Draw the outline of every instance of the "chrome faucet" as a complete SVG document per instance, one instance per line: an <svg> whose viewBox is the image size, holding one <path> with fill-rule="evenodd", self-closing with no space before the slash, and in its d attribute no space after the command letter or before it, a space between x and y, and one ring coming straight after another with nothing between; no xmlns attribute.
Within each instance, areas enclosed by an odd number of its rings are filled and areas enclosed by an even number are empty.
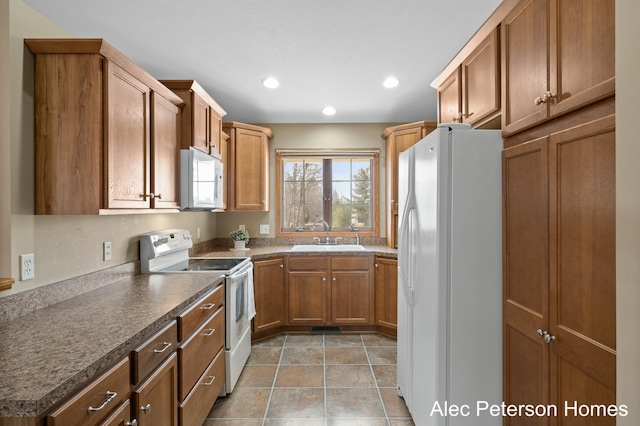
<svg viewBox="0 0 640 426"><path fill-rule="evenodd" d="M324 229L326 234L326 237L325 242L321 242L319 238L317 244L327 245L332 244L337 244L337 242L332 243L331 244L328 232L329 234L329 226L327 222L321 218L316 218L318 219L315 219L312 225L312 229L315 229L315 225L318 223L322 223Z"/></svg>

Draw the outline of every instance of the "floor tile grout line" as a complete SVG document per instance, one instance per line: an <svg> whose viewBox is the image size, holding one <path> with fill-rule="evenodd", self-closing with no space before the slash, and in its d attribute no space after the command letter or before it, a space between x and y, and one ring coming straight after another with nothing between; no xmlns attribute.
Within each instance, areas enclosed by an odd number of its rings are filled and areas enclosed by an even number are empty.
<svg viewBox="0 0 640 426"><path fill-rule="evenodd" d="M367 358L369 366L370 371L374 379L375 387L377 393L386 419L387 425L390 425L389 417L381 394L380 389L377 378L373 369L367 346L364 341L364 338L360 334L364 348L365 354Z"/></svg>
<svg viewBox="0 0 640 426"><path fill-rule="evenodd" d="M324 418L324 422L325 426L329 425L328 424L328 419L327 396L327 389L326 356L326 336L327 335L323 334L322 343L323 367L323 400Z"/></svg>
<svg viewBox="0 0 640 426"><path fill-rule="evenodd" d="M263 416L261 424L263 426L266 424L266 420L274 390L280 367L284 353L284 350L287 338L287 334L285 334L281 348L281 353L277 364L269 395Z"/></svg>

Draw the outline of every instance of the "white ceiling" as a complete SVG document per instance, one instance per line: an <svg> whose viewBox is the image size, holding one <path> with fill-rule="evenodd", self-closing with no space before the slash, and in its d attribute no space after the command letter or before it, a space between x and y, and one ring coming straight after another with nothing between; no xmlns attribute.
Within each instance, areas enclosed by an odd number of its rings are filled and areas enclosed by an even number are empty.
<svg viewBox="0 0 640 426"><path fill-rule="evenodd" d="M324 123L409 122L436 118L436 94L429 85L501 2L494 0L190 0L23 0L74 36L103 38L158 79L196 79L227 112L225 119L253 123ZM401 80L396 89L386 89L380 84L390 74ZM266 89L260 82L269 75L281 81L278 89ZM321 109L328 105L334 106L338 113L331 117L322 116Z"/></svg>

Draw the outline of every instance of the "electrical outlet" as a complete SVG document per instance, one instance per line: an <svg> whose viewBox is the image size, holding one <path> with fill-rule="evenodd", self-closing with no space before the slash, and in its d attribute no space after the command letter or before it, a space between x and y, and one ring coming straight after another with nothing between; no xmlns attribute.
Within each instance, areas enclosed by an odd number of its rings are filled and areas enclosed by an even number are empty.
<svg viewBox="0 0 640 426"><path fill-rule="evenodd" d="M196 238L199 240L201 237L201 231L199 227L198 226L196 233Z"/></svg>
<svg viewBox="0 0 640 426"><path fill-rule="evenodd" d="M260 231L259 229L260 234L269 234L269 224L261 224L260 227Z"/></svg>
<svg viewBox="0 0 640 426"><path fill-rule="evenodd" d="M20 256L20 279L25 280L34 279L35 273L34 254L26 254Z"/></svg>
<svg viewBox="0 0 640 426"><path fill-rule="evenodd" d="M108 261L111 260L112 256L112 247L111 242L103 242L103 259L104 261Z"/></svg>
<svg viewBox="0 0 640 426"><path fill-rule="evenodd" d="M241 230L245 230L245 226L244 224L240 224L238 229Z"/></svg>

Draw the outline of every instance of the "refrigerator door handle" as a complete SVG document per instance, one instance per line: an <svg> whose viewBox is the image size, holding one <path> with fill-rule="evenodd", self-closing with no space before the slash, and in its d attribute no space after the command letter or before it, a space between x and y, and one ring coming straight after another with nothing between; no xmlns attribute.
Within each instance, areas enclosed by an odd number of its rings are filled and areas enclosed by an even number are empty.
<svg viewBox="0 0 640 426"><path fill-rule="evenodd" d="M414 213L415 207L410 204L411 197L409 197L408 203L405 209L401 223L400 238L401 236L401 251L403 255L400 257L401 283L405 297L409 306L412 306L412 296L411 279L412 263L413 257L410 252L413 232L413 223L412 219Z"/></svg>

